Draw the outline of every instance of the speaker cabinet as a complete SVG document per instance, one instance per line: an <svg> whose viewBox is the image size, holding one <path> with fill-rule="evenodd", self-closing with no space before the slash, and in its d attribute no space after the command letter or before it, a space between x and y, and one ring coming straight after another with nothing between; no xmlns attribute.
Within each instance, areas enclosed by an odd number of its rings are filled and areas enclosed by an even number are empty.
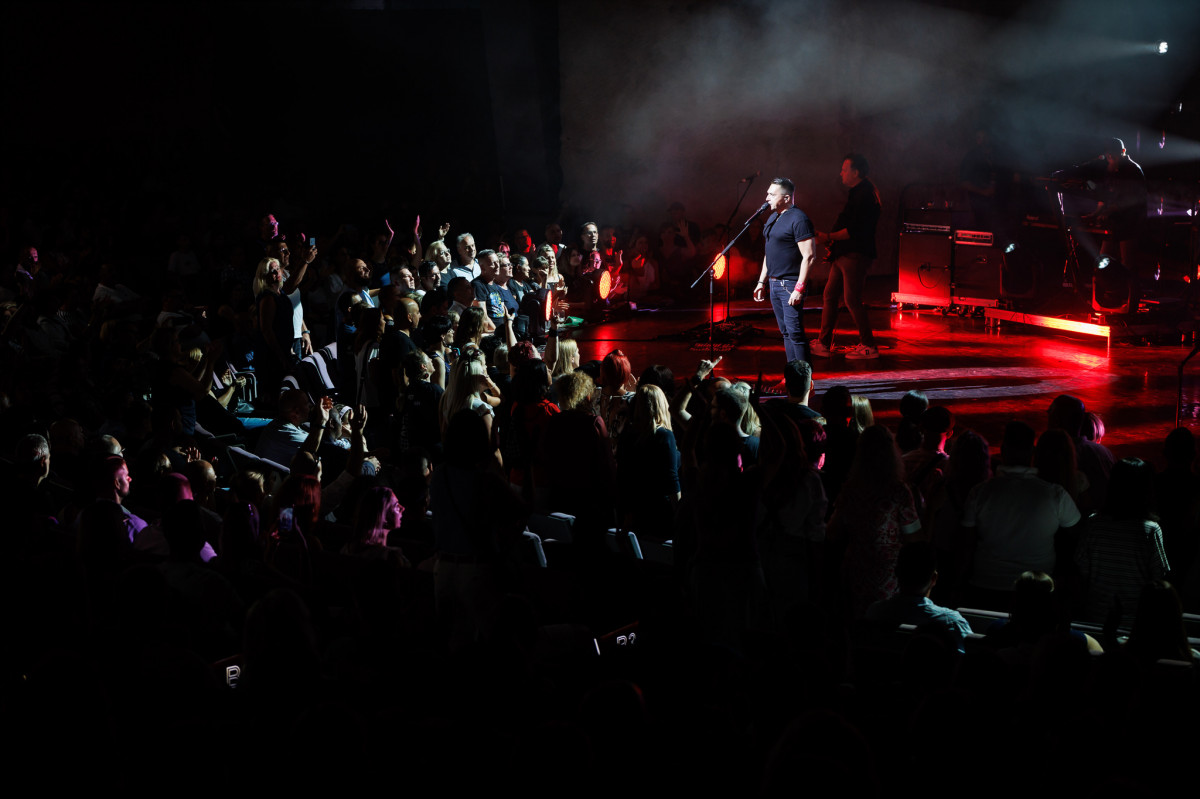
<svg viewBox="0 0 1200 799"><path fill-rule="evenodd" d="M953 296L957 302L965 304L985 304L968 302L970 300L977 300L995 303L1002 295L1002 272L1004 260L1003 252L993 246L979 246L959 243L954 246L954 277Z"/></svg>
<svg viewBox="0 0 1200 799"><path fill-rule="evenodd" d="M899 267L897 300L901 302L945 306L951 305L951 260L953 252L953 242L949 233L919 233L901 232L899 244Z"/></svg>

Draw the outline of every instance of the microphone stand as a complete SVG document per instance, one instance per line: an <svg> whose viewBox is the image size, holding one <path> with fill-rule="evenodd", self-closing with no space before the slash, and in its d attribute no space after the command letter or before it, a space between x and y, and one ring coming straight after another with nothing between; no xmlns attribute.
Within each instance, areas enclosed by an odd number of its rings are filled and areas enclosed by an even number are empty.
<svg viewBox="0 0 1200 799"><path fill-rule="evenodd" d="M749 176L745 180L746 185L745 189L739 197L735 207L727 219L725 226L727 235L735 216L737 215L743 201L755 179L761 174L761 171ZM726 280L726 301L725 299L726 320L730 319L730 303L732 271L727 259ZM757 217L757 214L745 224L749 225L750 221Z"/></svg>
<svg viewBox="0 0 1200 799"><path fill-rule="evenodd" d="M740 231L734 236L730 240L723 249L688 288L693 288L707 275L709 279L709 361L714 354L714 268L717 261L724 257L750 225L761 213L770 207L765 202L743 225ZM750 188L747 184L747 188L738 202L739 208L743 198ZM727 276L729 270L727 262Z"/></svg>

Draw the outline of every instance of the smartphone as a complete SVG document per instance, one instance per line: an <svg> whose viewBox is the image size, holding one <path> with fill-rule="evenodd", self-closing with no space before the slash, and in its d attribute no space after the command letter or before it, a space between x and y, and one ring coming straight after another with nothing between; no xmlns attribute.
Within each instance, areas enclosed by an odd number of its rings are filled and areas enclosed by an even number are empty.
<svg viewBox="0 0 1200 799"><path fill-rule="evenodd" d="M308 245L311 247L315 247L316 245L316 238L314 237L309 237L308 241Z"/></svg>
<svg viewBox="0 0 1200 799"><path fill-rule="evenodd" d="M280 509L278 526L280 533L291 533L294 527L294 509L291 507Z"/></svg>

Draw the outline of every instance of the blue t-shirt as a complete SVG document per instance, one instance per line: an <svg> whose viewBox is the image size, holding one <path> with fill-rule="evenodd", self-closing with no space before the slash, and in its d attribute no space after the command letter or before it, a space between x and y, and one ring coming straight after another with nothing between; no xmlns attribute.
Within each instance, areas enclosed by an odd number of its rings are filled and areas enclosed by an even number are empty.
<svg viewBox="0 0 1200 799"><path fill-rule="evenodd" d="M798 279L802 258L797 244L814 237L813 227L808 217L797 208L792 207L780 214L772 214L763 227L764 245L768 279Z"/></svg>
<svg viewBox="0 0 1200 799"><path fill-rule="evenodd" d="M511 291L506 287L502 287L494 283L488 284L478 280L472 281L476 300L484 303L488 317L497 325L502 325L505 307L513 316L518 312L519 304Z"/></svg>

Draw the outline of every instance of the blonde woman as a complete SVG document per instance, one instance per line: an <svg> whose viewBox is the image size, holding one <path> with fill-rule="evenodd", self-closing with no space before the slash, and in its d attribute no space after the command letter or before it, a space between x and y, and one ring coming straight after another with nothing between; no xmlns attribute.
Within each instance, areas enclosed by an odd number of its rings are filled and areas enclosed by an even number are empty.
<svg viewBox="0 0 1200 799"><path fill-rule="evenodd" d="M546 285L553 290L558 290L565 287L558 286L563 280L557 265L557 256L553 246L546 244L542 244L537 251L536 255L546 258L548 270Z"/></svg>
<svg viewBox="0 0 1200 799"><path fill-rule="evenodd" d="M272 397L277 395L280 382L294 359L292 347L294 335L294 327L291 303L282 292L286 276L281 262L275 258L264 258L258 265L252 286L255 295L258 345L254 365L258 376L260 397Z"/></svg>
<svg viewBox="0 0 1200 799"><path fill-rule="evenodd" d="M860 434L867 428L874 424L874 420L873 411L868 397L857 395L852 395L852 402L853 416L851 420L851 426L856 432Z"/></svg>
<svg viewBox="0 0 1200 799"><path fill-rule="evenodd" d="M444 275L450 269L454 259L452 250L446 245L444 241L439 240L430 244L426 250L425 255L425 260L434 262L438 266L439 272ZM449 278L443 276L443 281L448 282Z"/></svg>
<svg viewBox="0 0 1200 799"><path fill-rule="evenodd" d="M671 424L669 402L661 389L654 385L642 385L633 395L633 418L617 451L618 476L622 506L621 517L625 527L643 536L664 540L672 537L675 508L680 498L679 454Z"/></svg>
<svg viewBox="0 0 1200 799"><path fill-rule="evenodd" d="M472 410L484 418L490 441L493 421L493 406L499 402L500 390L487 374L484 354L481 350L472 348L464 351L455 363L451 372L448 385L439 405L440 426L444 435L449 422L457 412L466 409Z"/></svg>
<svg viewBox="0 0 1200 799"><path fill-rule="evenodd" d="M556 380L562 376L573 372L580 366L580 355L577 342L569 338L558 338L556 355L551 376L552 380Z"/></svg>

